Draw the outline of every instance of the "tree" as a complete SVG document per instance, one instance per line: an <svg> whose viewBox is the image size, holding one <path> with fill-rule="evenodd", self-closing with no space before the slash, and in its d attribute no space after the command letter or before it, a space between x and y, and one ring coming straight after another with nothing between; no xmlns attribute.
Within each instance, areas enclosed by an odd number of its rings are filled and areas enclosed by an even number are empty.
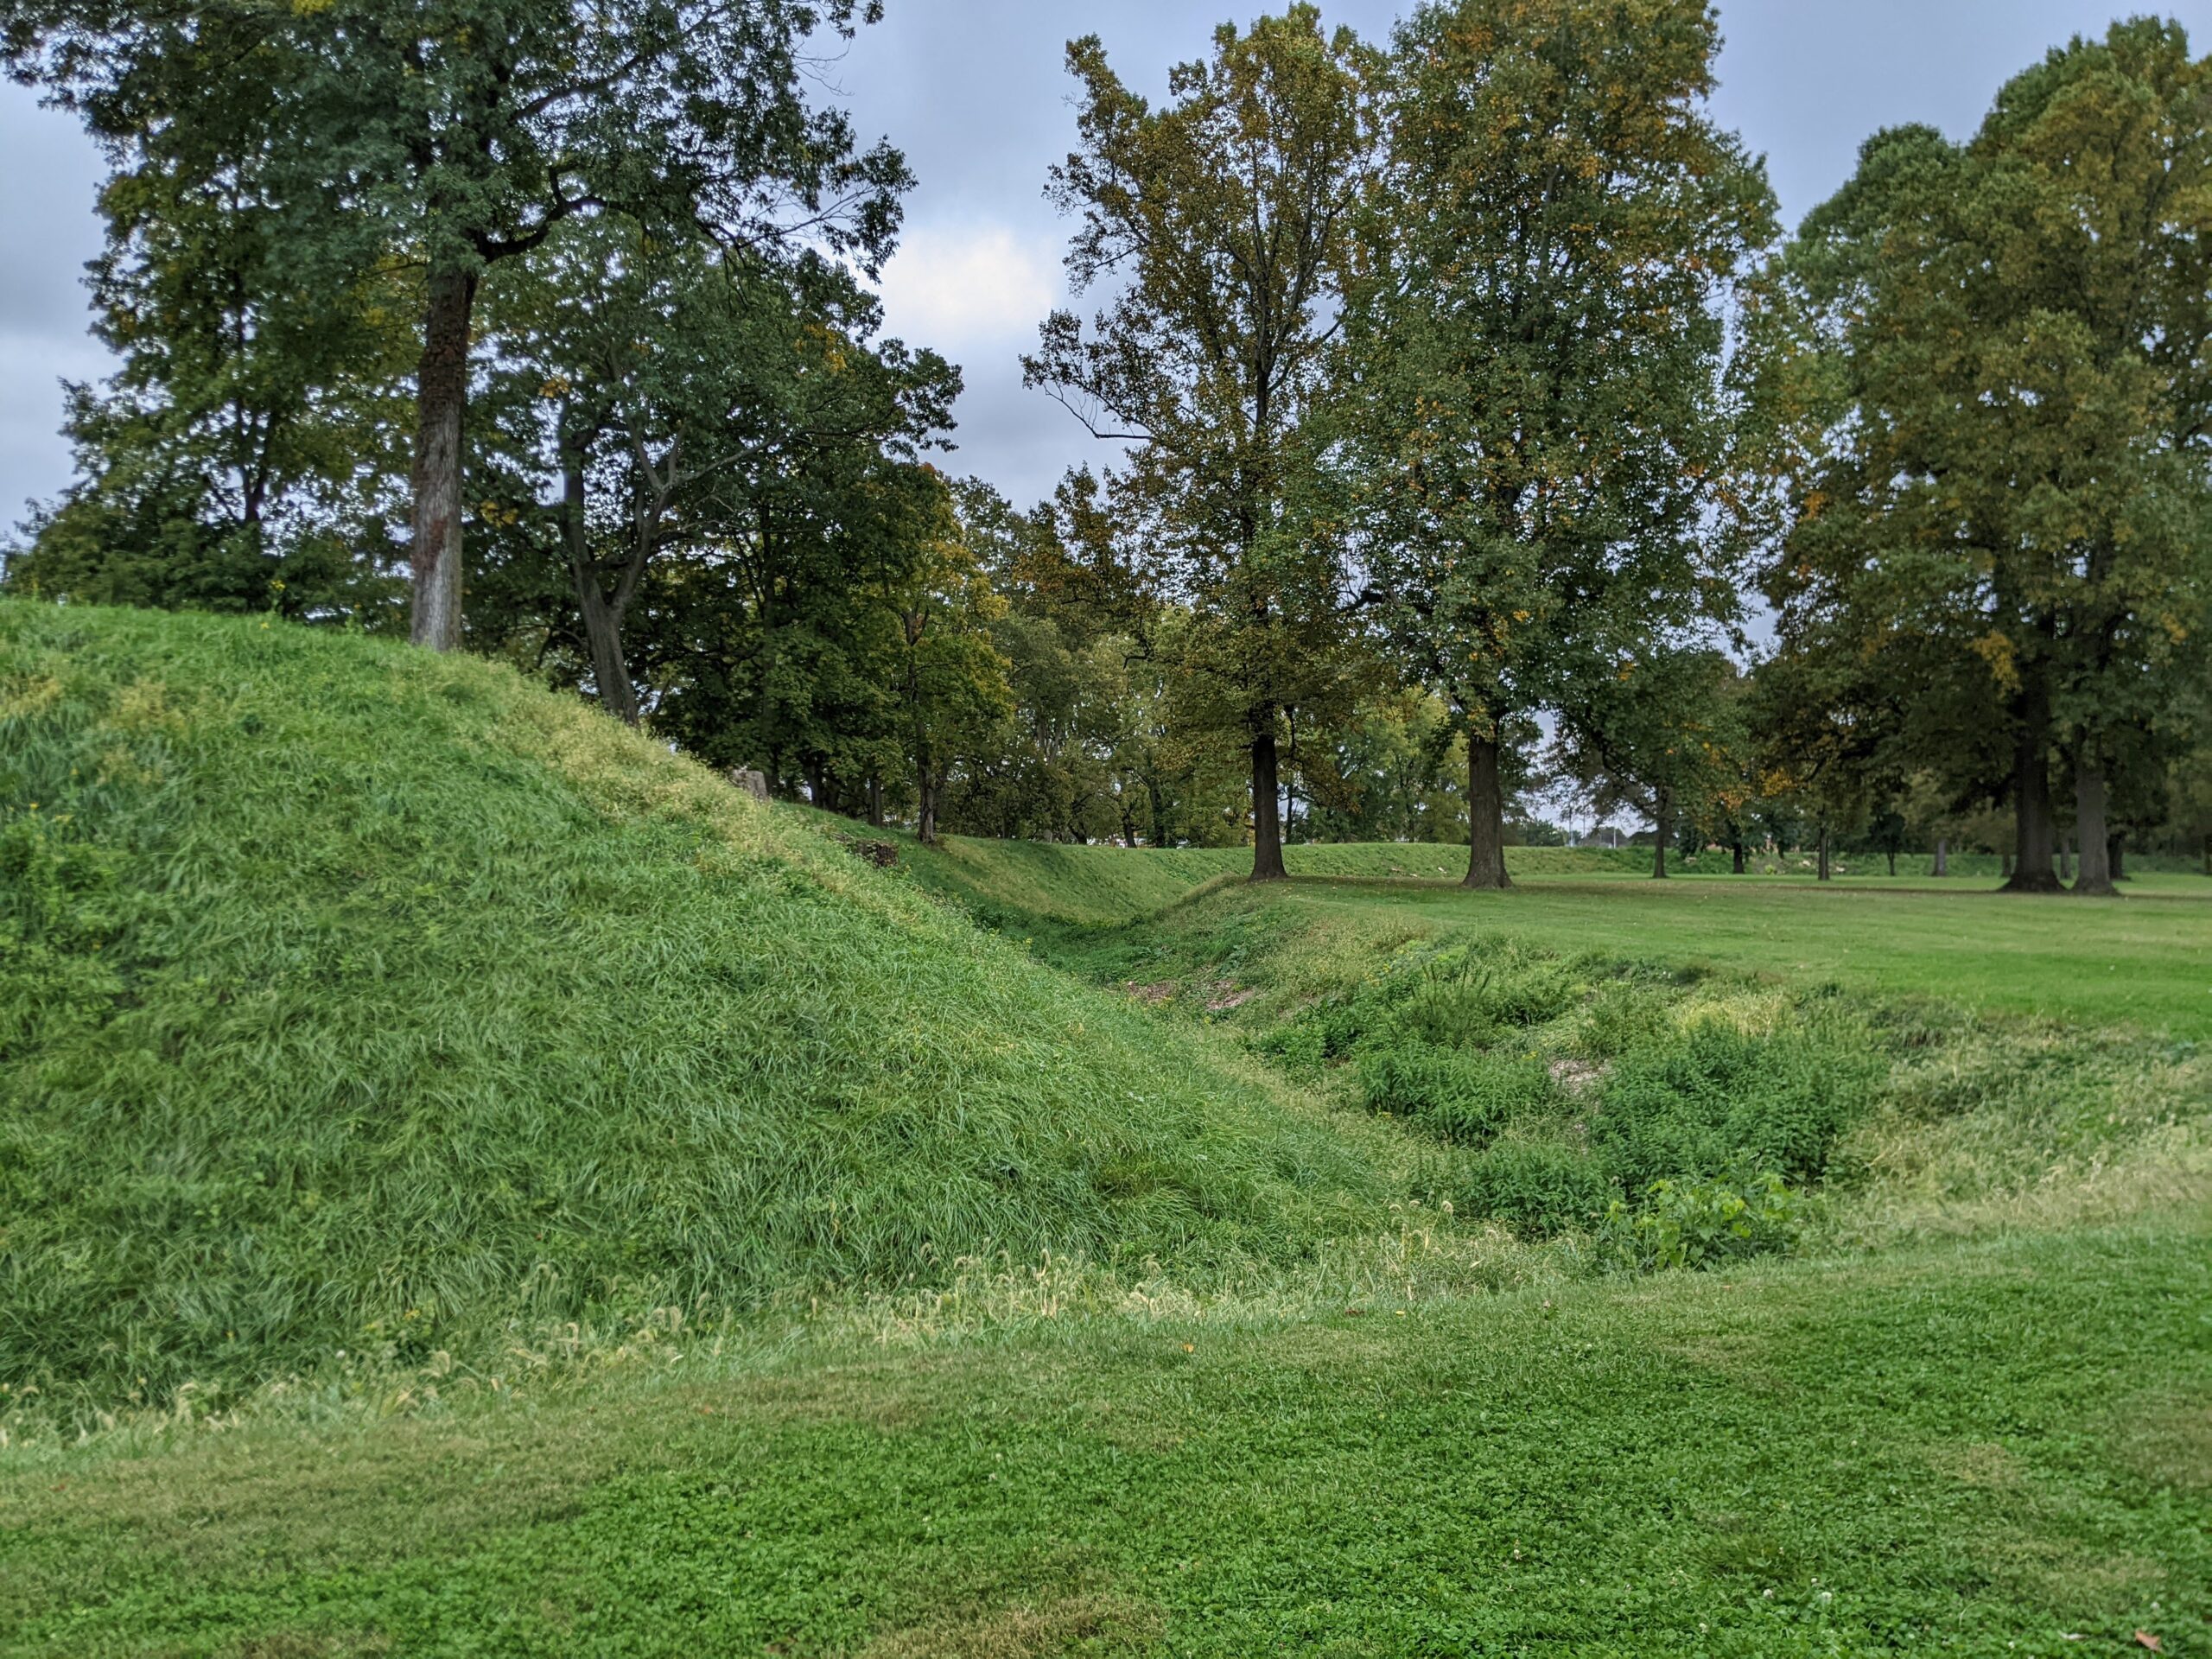
<svg viewBox="0 0 2212 1659"><path fill-rule="evenodd" d="M1974 140L1956 146L1927 128L1902 128L1869 141L1853 182L1811 219L1783 270L1795 313L1796 391L1784 400L1802 435L1793 487L1797 515L1773 585L1783 610L1821 613L1847 648L1946 712L1916 729L1982 728L1949 753L1916 741L1911 758L1974 785L1984 747L1999 747L2018 829L2014 891L2056 889L2053 752L2070 761L2084 860L2079 892L2107 892L2106 801L2110 772L2135 733L2162 727L2202 660L2194 644L2212 594L2204 480L2212 415L2212 132L2202 117L2212 67L2190 57L2179 26L2139 19L2115 26L2101 42L2078 39L2007 85Z"/></svg>
<svg viewBox="0 0 2212 1659"><path fill-rule="evenodd" d="M411 497L412 633L417 643L448 650L461 641L462 455L476 301L486 272L537 249L560 224L612 208L664 235L703 232L728 246L785 248L804 237L856 255L871 270L888 248L907 171L887 146L857 156L844 117L809 108L800 89L800 52L818 26L848 29L877 8L855 0L337 0L272 6L229 0L5 0L0 47L12 73L50 86L109 148L122 170L161 171L175 155L200 156L203 167L247 166L282 223L295 267L323 278L404 258L421 271ZM241 98L266 113L251 154L232 140Z"/></svg>
<svg viewBox="0 0 2212 1659"><path fill-rule="evenodd" d="M545 416L535 446L557 505L550 518L596 696L609 711L634 724L641 713L623 637L626 620L655 561L746 535L754 517L743 480L793 476L831 448L913 461L947 424L959 376L935 354L874 339L880 308L842 268L808 255L783 264L723 251L699 238L669 243L611 213L565 226L492 296L499 376L513 381Z"/></svg>
<svg viewBox="0 0 2212 1659"><path fill-rule="evenodd" d="M1735 665L1718 650L1688 645L1657 648L1643 658L1623 661L1609 678L1584 677L1573 702L1564 708L1554 745L1560 771L1587 789L1600 816L1625 806L1651 819L1655 833L1653 877L1668 877L1667 850L1682 828L1716 812L1738 812L1745 806L1744 705Z"/></svg>
<svg viewBox="0 0 2212 1659"><path fill-rule="evenodd" d="M629 639L660 677L653 728L714 764L760 768L778 791L836 809L874 797L888 774L905 768L905 728L897 708L903 597L946 532L941 522L945 485L920 458L938 439L958 378L934 354L828 328L804 312L791 317L782 365L762 383L780 391L761 436L701 481L679 534L656 559L645 591L649 607Z"/></svg>
<svg viewBox="0 0 2212 1659"><path fill-rule="evenodd" d="M1189 717L1229 732L1249 756L1255 881L1282 878L1278 742L1284 709L1341 696L1341 570L1333 543L1300 507L1306 417L1322 385L1350 241L1348 224L1372 154L1374 56L1344 30L1325 35L1315 7L1303 3L1243 32L1218 29L1211 59L1172 70L1169 103L1156 111L1114 74L1095 35L1070 45L1068 64L1080 83L1080 149L1052 171L1052 199L1080 219L1067 263L1079 289L1111 277L1123 284L1087 331L1073 313L1058 312L1043 325L1039 350L1024 359L1027 382L1052 391L1096 435L1135 444L1117 497L1158 572L1157 588L1185 595L1194 613L1182 678Z"/></svg>
<svg viewBox="0 0 2212 1659"><path fill-rule="evenodd" d="M1898 734L1905 720L1906 690L1890 676L1867 671L1869 664L1823 642L1809 643L1787 631L1793 619L1786 617L1780 648L1754 673L1745 711L1760 798L1810 820L1815 835L1819 880L1829 880L1832 853L1838 836L1863 820L1872 801L1894 792L1902 783L1901 758L1907 751Z"/></svg>
<svg viewBox="0 0 2212 1659"><path fill-rule="evenodd" d="M921 557L903 589L894 595L899 646L896 685L906 752L916 785L916 833L925 844L937 842L940 796L957 764L992 743L1015 708L1007 677L1007 663L996 648L990 626L1006 614L1005 601L994 592L973 550L965 544L948 490L932 473L930 489L914 505L931 520Z"/></svg>
<svg viewBox="0 0 2212 1659"><path fill-rule="evenodd" d="M1704 111L1719 36L1703 0L1454 0L1421 6L1398 32L1388 99L1389 161L1363 219L1362 276L1351 291L1346 436L1368 528L1363 542L1395 658L1446 698L1465 733L1471 804L1469 887L1504 887L1503 798L1516 764L1501 742L1544 702L1573 697L1564 682L1578 667L1607 674L1618 651L1734 601L1726 571L1732 410L1723 388L1724 313L1736 275L1773 234L1771 198L1758 167Z"/></svg>
<svg viewBox="0 0 2212 1659"><path fill-rule="evenodd" d="M1436 694L1418 685L1382 690L1364 699L1353 717L1301 743L1309 798L1306 822L1310 839L1326 841L1442 842L1457 839L1465 828L1464 724Z"/></svg>
<svg viewBox="0 0 2212 1659"><path fill-rule="evenodd" d="M105 385L69 386L67 423L79 474L56 507L35 519L31 547L10 561L10 579L52 594L92 601L231 610L276 608L289 615L378 621L389 605L377 558L358 558L357 547L384 544L396 388L404 368L406 279L391 269L351 272L346 280L308 283L289 254L284 215L264 186L270 107L251 86L237 90L219 134L200 134L200 146L168 143L110 181L99 197L106 243L90 269L95 334L120 360Z"/></svg>
<svg viewBox="0 0 2212 1659"><path fill-rule="evenodd" d="M1005 607L990 625L991 637L1005 662L1013 710L995 745L980 747L947 791L939 812L944 822L962 830L1004 837L1086 841L1120 834L1133 842L1145 803L1141 791L1114 764L1135 723L1129 665L1132 641L1121 629L1145 625L1148 607L1112 554L1113 538L1101 538L1108 557L1094 559L1079 524L1090 506L1088 484L1079 474L1064 483L1053 501L1019 512L991 487L972 478L952 486L963 542Z"/></svg>

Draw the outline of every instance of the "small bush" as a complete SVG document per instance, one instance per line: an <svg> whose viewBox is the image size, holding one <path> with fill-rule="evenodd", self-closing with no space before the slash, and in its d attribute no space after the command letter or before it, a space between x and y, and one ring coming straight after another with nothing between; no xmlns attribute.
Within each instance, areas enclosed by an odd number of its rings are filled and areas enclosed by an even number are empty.
<svg viewBox="0 0 2212 1659"><path fill-rule="evenodd" d="M1646 987L1619 982L1601 988L1590 1001L1581 1023L1579 1046L1594 1058L1611 1058L1661 1040L1670 1027L1667 1001Z"/></svg>
<svg viewBox="0 0 2212 1659"><path fill-rule="evenodd" d="M1376 1015L1363 1022L1366 1028L1399 1041L1412 1040L1452 1048L1484 1046L1510 1031L1545 1024L1575 1005L1586 990L1560 960L1504 944L1484 948L1464 944L1431 952L1411 971L1389 976L1371 988L1364 998Z"/></svg>
<svg viewBox="0 0 2212 1659"><path fill-rule="evenodd" d="M1481 1052L1412 1046L1375 1052L1360 1065L1362 1096L1370 1109L1414 1119L1446 1141L1478 1145L1517 1119L1543 1112L1555 1103L1558 1090L1544 1063L1532 1057L1507 1058Z"/></svg>
<svg viewBox="0 0 2212 1659"><path fill-rule="evenodd" d="M1637 1208L1618 1198L1607 1208L1598 1234L1601 1249L1614 1265L1639 1271L1694 1268L1786 1250L1795 1243L1802 1225L1803 1205L1777 1173L1752 1175L1741 1173L1689 1183L1661 1179L1649 1185Z"/></svg>
<svg viewBox="0 0 2212 1659"><path fill-rule="evenodd" d="M1560 957L1513 942L1465 939L1404 945L1382 973L1307 1010L1258 1045L1303 1075L1318 1077L1335 1061L1356 1063L1357 1098L1370 1110L1404 1119L1436 1142L1472 1152L1436 1190L1461 1212L1540 1235L1596 1227L1629 1241L1619 1249L1662 1262L1732 1248L1778 1249L1796 1187L1823 1180L1841 1137L1873 1115L1889 1065L1864 1009L1831 995L1706 983L1712 976Z"/></svg>
<svg viewBox="0 0 2212 1659"><path fill-rule="evenodd" d="M1466 1161L1459 1173L1454 1208L1463 1216L1496 1218L1531 1235L1544 1236L1588 1228L1607 1213L1618 1191L1595 1160L1566 1143L1529 1138L1504 1138Z"/></svg>
<svg viewBox="0 0 2212 1659"><path fill-rule="evenodd" d="M1624 1052L1617 1059L1592 1122L1592 1146L1634 1190L1655 1181L1713 1175L1745 1158L1800 1183L1818 1179L1838 1138L1870 1110L1883 1070L1871 1049L1843 1040L1845 1034L1808 1024L1793 1024L1758 1035L1717 1020L1699 1023L1662 1046Z"/></svg>

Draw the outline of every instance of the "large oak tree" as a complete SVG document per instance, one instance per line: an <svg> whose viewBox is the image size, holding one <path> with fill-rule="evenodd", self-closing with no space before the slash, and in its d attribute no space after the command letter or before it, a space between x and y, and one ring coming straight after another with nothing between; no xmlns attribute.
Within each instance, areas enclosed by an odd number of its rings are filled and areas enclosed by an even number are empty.
<svg viewBox="0 0 2212 1659"><path fill-rule="evenodd" d="M1116 289L1088 329L1072 312L1054 314L1025 366L1029 384L1051 389L1099 435L1133 444L1116 498L1161 581L1192 606L1184 705L1191 718L1226 728L1249 757L1255 880L1282 878L1278 746L1285 709L1339 696L1340 569L1331 539L1300 507L1300 482L1311 475L1307 418L1325 381L1350 246L1351 218L1373 158L1375 57L1346 31L1324 32L1316 7L1301 3L1242 31L1223 26L1210 59L1174 67L1166 103L1156 109L1118 78L1096 36L1072 42L1068 61L1079 83L1080 148L1052 173L1051 197L1080 220L1067 261L1078 288L1106 282Z"/></svg>
<svg viewBox="0 0 2212 1659"><path fill-rule="evenodd" d="M1611 683L1620 657L1656 658L1661 637L1704 614L1733 613L1728 557L1743 497L1734 486L1736 412L1724 382L1725 318L1737 277L1773 235L1771 198L1759 168L1706 111L1719 35L1704 0L1458 0L1421 7L1398 33L1389 100L1389 162L1363 216L1363 270L1352 292L1344 444L1367 530L1367 557L1396 658L1446 697L1465 731L1471 812L1469 886L1507 886L1502 822L1512 737L1543 704L1589 715L1620 706Z"/></svg>

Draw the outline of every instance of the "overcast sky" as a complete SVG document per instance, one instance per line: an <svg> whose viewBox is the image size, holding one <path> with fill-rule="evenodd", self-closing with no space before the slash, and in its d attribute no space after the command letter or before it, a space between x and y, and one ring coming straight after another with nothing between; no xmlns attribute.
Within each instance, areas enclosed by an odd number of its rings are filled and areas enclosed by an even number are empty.
<svg viewBox="0 0 2212 1659"><path fill-rule="evenodd" d="M1021 389L1016 359L1065 290L1060 264L1066 231L1040 196L1046 169L1074 137L1063 49L1069 36L1095 31L1125 77L1157 96L1170 63L1202 54L1213 22L1262 8L1167 0L887 0L887 22L864 32L830 73L824 92L851 107L863 135L885 134L906 150L918 177L900 251L885 276L891 330L944 351L966 370L953 468L986 477L1022 503L1046 493L1066 466L1099 454L1058 405ZM2075 33L2101 33L2113 16L2149 8L2080 0L1719 0L1726 38L1715 112L1765 158L1790 225L1845 180L1861 140L1883 125L1925 120L1957 137L1973 130L2001 81ZM0 87L0 531L20 518L27 498L50 498L67 480L57 380L100 373L102 351L86 336L82 268L98 245L92 207L99 160L73 124L17 86ZM1341 0L1325 13L1379 41L1404 7L1384 0ZM2172 0L2159 10L2190 26L2196 51L2212 50L2212 0Z"/></svg>

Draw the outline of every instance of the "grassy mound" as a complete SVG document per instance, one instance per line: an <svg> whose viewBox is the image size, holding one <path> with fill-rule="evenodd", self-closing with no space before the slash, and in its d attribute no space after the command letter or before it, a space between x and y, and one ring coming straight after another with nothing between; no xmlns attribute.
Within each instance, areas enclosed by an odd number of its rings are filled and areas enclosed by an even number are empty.
<svg viewBox="0 0 2212 1659"><path fill-rule="evenodd" d="M996 1251L1205 1259L1298 1255L1368 1210L1382 1183L1325 1126L1160 1044L1143 1013L1051 972L823 836L804 814L757 807L691 764L494 665L257 622L0 603L0 1385L113 1399L244 1383L356 1354L468 1353L555 1324L669 1306L726 1312L831 1287L927 1280L952 1257Z"/></svg>

